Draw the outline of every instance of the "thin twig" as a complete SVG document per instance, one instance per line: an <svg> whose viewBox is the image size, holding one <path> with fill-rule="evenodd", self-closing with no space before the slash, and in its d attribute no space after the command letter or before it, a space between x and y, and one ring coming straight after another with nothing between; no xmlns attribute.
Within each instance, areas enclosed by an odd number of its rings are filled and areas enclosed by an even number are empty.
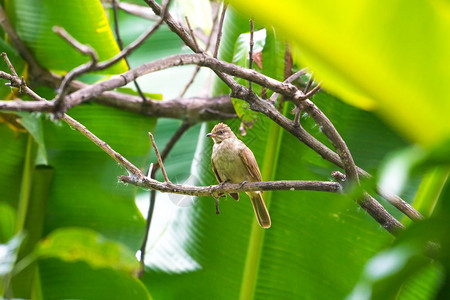
<svg viewBox="0 0 450 300"><path fill-rule="evenodd" d="M157 155L157 160L162 172L166 183L171 183L170 180L169 180L165 169L158 149L152 133L150 132L148 133L152 142L153 147L155 151L156 157Z"/></svg>
<svg viewBox="0 0 450 300"><path fill-rule="evenodd" d="M40 101L47 101L41 97L28 87L24 81L17 76L14 76L9 74L2 71L0 71L0 78L2 78L6 79L10 81L12 86L17 87L21 87L23 91L34 99ZM19 107L18 111L22 110L22 108L26 111L31 111L28 108L37 106L37 103L29 104L25 104L26 101L14 100L16 101L1 101L2 105L7 107L8 103L6 102L10 102L12 103L11 107L15 105ZM42 110L45 111L48 107L49 106L45 105L44 106ZM49 103L49 105L54 106Z"/></svg>
<svg viewBox="0 0 450 300"><path fill-rule="evenodd" d="M293 110L295 111L294 123L298 125L299 126L301 126L300 121L300 116L302 109L301 111L300 107L296 106L297 107ZM308 81L304 89L303 88L303 93L306 94L311 86L311 85L313 81L312 73L311 76Z"/></svg>
<svg viewBox="0 0 450 300"><path fill-rule="evenodd" d="M249 51L248 56L249 54L249 69L253 69L253 55L254 39L253 41L254 33L254 23L252 19L250 19L250 36ZM252 91L252 81L250 80L249 79L248 84L249 90Z"/></svg>
<svg viewBox="0 0 450 300"><path fill-rule="evenodd" d="M224 2L221 15L218 28L218 31L216 43L213 55L213 58L217 58L222 35L222 32L225 15L227 8L228 4Z"/></svg>
<svg viewBox="0 0 450 300"><path fill-rule="evenodd" d="M6 53L4 52L1 53L1 54L5 61L13 76L17 77L18 79L19 77L19 76L16 71L14 67L8 57Z"/></svg>
<svg viewBox="0 0 450 300"><path fill-rule="evenodd" d="M156 200L156 190L152 189L150 194L149 209L147 214L146 225L146 229L143 241L140 250L141 254L140 261L141 265L141 269L139 273L139 277L142 277L145 267L145 260L147 241L148 243L149 232L153 216L154 209ZM164 162L170 152L183 135L191 126L189 123L183 122L182 124L174 134L166 145L162 152L161 157L161 161ZM159 164L153 164L152 162L149 172L149 178L154 179L156 173L159 168Z"/></svg>
<svg viewBox="0 0 450 300"><path fill-rule="evenodd" d="M120 33L118 17L118 10L117 12L118 5L117 0L112 0L113 15L114 21L114 28L116 36L117 41L120 51L122 51L124 47L123 44ZM141 89L137 81L138 80L134 80L134 84L137 91L144 103L148 100L147 99ZM130 65L127 57L126 54L123 58L128 68L129 69L130 69Z"/></svg>
<svg viewBox="0 0 450 300"><path fill-rule="evenodd" d="M189 20L187 16L185 16L185 20L189 30L191 36L195 46L195 52L198 53L200 52L200 50L199 46L197 42L197 40L194 34L194 32L190 24Z"/></svg>
<svg viewBox="0 0 450 300"><path fill-rule="evenodd" d="M207 41L204 52L205 51L206 53L209 49L211 44L212 38L214 34L214 29L216 26L220 9L217 9L217 10L213 19L213 27ZM189 88L193 83L196 77L200 70L200 66L198 65L197 65L190 79L186 85L183 90L180 94L179 97L183 97Z"/></svg>
<svg viewBox="0 0 450 300"><path fill-rule="evenodd" d="M77 77L94 69L98 61L98 56L95 50L88 45L84 45L79 42L74 38L63 28L58 26L54 26L53 31L59 35L71 45L78 51L83 54L91 57L90 61L75 68L68 72L64 78L58 90L59 92L55 99L55 108L58 113L62 105L63 107L64 98L68 92L68 88L71 81Z"/></svg>
<svg viewBox="0 0 450 300"><path fill-rule="evenodd" d="M98 64L96 70L102 70L107 68L116 63L124 57L129 55L147 39L151 35L159 28L164 21L164 17L167 13L171 0L169 0L162 6L161 17L154 25L141 35L134 41L127 46L120 52L110 59L106 61L102 62Z"/></svg>

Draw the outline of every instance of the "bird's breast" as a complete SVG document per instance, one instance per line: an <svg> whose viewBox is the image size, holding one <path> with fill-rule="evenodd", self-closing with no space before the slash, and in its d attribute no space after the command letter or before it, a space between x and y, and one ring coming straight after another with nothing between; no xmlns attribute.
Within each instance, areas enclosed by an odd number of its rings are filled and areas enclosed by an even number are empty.
<svg viewBox="0 0 450 300"><path fill-rule="evenodd" d="M231 182L232 183L240 183L248 179L249 176L248 171L241 158L240 153L242 147L239 140L230 139L222 141L220 144L215 144L213 147L212 160L219 175L222 180Z"/></svg>

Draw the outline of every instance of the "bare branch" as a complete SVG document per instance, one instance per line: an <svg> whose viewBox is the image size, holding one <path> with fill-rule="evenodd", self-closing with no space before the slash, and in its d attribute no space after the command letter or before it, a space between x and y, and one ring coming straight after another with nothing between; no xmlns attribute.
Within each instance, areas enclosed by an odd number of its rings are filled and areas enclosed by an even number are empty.
<svg viewBox="0 0 450 300"><path fill-rule="evenodd" d="M166 183L171 183L170 180L169 180L163 164L162 159L159 153L159 151L158 149L152 133L151 132L147 133L149 134L154 150L157 157L157 160L162 172Z"/></svg>
<svg viewBox="0 0 450 300"><path fill-rule="evenodd" d="M3 78L8 80L11 82L11 86L18 87L20 87L22 91L29 95L30 96L34 99L40 101L44 101L46 100L42 98L27 86L23 79L19 78L18 76L14 76L9 74L2 71L0 71L0 78ZM19 112L21 109L23 104L24 109L26 107L30 107L30 105L24 104L22 103L26 101L0 101L2 103L1 106L7 108L11 108L7 110L17 110L15 109L16 107ZM9 105L4 102L13 102L14 104ZM47 107L42 110L44 110L48 109L48 107ZM6 60L7 58L6 53L5 56Z"/></svg>
<svg viewBox="0 0 450 300"><path fill-rule="evenodd" d="M193 41L194 41L195 51L197 53L201 52L200 49L199 44L198 46L197 40L195 36L194 32L190 24L189 20L187 16L185 16L186 23L188 27L189 31Z"/></svg>
<svg viewBox="0 0 450 300"><path fill-rule="evenodd" d="M63 28L58 26L54 26L53 31L59 35L76 49L76 50L85 55L89 55L91 57L90 61L77 67L73 69L65 75L63 80L59 88L59 92L55 99L55 108L57 112L59 109L63 104L64 98L68 92L68 88L71 81L77 77L94 69L98 61L98 57L96 51L88 45L84 45L79 42L74 38Z"/></svg>
<svg viewBox="0 0 450 300"><path fill-rule="evenodd" d="M0 110L12 111L41 112L53 112L54 107L53 103L47 102L26 101L18 100L13 100L11 101L0 101ZM0 77L2 77L1 73Z"/></svg>
<svg viewBox="0 0 450 300"><path fill-rule="evenodd" d="M145 178L141 180L126 176L122 176L118 178L125 183L128 183L145 188L152 189L162 192L194 196L218 196L227 193L233 193L257 191L284 190L302 190L338 193L342 191L340 184L335 182L323 181L274 181L250 182L243 184L235 184L225 183L221 185L203 186L194 186L160 182L156 180Z"/></svg>
<svg viewBox="0 0 450 300"><path fill-rule="evenodd" d="M67 96L66 98L64 110L70 108L99 95L104 92L115 88L123 86L137 78L146 74L176 66L194 64L207 67L218 73L225 73L242 78L247 80L251 80L256 83L284 95L286 97L297 101L304 100L305 95L296 86L289 83L283 83L252 70L240 67L233 64L221 61L208 56L203 53L197 54L184 54L172 56L148 63L142 65L105 81L95 84L79 90ZM229 76L227 77L222 74L218 74L224 81L233 80Z"/></svg>
<svg viewBox="0 0 450 300"><path fill-rule="evenodd" d="M19 78L19 76L16 71L14 67L8 57L6 53L4 52L1 53L1 54L12 74L14 76L18 78Z"/></svg>
<svg viewBox="0 0 450 300"><path fill-rule="evenodd" d="M253 52L254 42L253 38L254 34L254 23L252 19L250 21L250 35L249 54L249 69L253 69ZM252 81L249 80L248 83L249 90L252 91Z"/></svg>
<svg viewBox="0 0 450 300"><path fill-rule="evenodd" d="M205 97L179 98L166 101L147 100L147 105L144 106L141 98L137 96L128 95L115 92L106 92L92 100L98 103L104 105L135 113L153 117L178 119L186 121L193 124L198 122L216 120L225 120L237 117L230 99L229 95L209 98ZM0 110L11 111L45 112L52 113L55 109L54 102L46 102L24 101L20 100L4 101L0 100ZM0 71L0 77L9 80L13 78L13 76ZM25 93L34 93L33 91L25 89ZM34 95L33 98L38 97L38 95Z"/></svg>
<svg viewBox="0 0 450 300"><path fill-rule="evenodd" d="M215 47L213 55L214 58L217 58L222 35L223 24L227 8L228 4L224 2L221 15L219 23L217 38Z"/></svg>

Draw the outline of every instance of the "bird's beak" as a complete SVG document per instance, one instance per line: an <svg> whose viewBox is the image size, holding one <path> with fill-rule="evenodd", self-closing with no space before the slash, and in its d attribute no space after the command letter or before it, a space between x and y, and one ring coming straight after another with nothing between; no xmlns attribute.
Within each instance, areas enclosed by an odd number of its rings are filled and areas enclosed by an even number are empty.
<svg viewBox="0 0 450 300"><path fill-rule="evenodd" d="M212 133L209 133L205 136L209 137L213 137L216 135Z"/></svg>

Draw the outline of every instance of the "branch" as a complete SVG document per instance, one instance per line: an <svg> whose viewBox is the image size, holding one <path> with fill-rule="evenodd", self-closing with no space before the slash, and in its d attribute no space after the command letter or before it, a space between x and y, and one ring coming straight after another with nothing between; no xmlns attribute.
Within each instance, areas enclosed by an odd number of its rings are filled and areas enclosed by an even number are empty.
<svg viewBox="0 0 450 300"><path fill-rule="evenodd" d="M274 181L252 182L245 183L244 185L238 184L225 183L221 185L201 186L196 186L175 184L168 182L161 182L147 178L148 177L138 179L128 176L120 176L119 178L122 182L131 184L145 188L156 190L162 192L194 196L209 196L218 197L226 193L233 193L259 191L289 190L293 191L298 190L319 191L326 192L338 193L342 191L340 184L336 182L322 181Z"/></svg>
<svg viewBox="0 0 450 300"><path fill-rule="evenodd" d="M67 96L65 103L64 111L85 101L98 96L102 93L125 85L139 77L150 73L177 66L195 64L207 67L218 73L223 73L249 80L266 87L285 96L287 98L299 101L305 100L303 92L294 85L288 83L284 83L259 73L257 71L248 69L215 59L202 53L196 54L183 54L167 57L159 60L144 64L119 75L115 76L110 79L83 88Z"/></svg>
<svg viewBox="0 0 450 300"><path fill-rule="evenodd" d="M63 80L58 90L59 92L55 99L55 108L58 112L63 103L64 98L68 92L69 85L71 81L77 77L90 71L94 69L98 61L98 57L96 51L88 45L84 45L79 42L74 38L63 28L58 26L54 26L53 31L59 35L70 44L79 52L85 55L89 55L91 57L90 61L77 67L73 69L65 75Z"/></svg>
<svg viewBox="0 0 450 300"><path fill-rule="evenodd" d="M226 120L237 117L229 96L219 96L210 98L205 97L178 98L165 101L147 100L147 105L143 105L143 101L140 97L113 92L106 92L94 99L96 103L135 113L153 117L179 119L194 124L199 122L208 121ZM50 113L55 111L55 102L43 102L15 100L9 101L0 100L0 110L9 111L44 112ZM4 72L0 71L0 77L9 81L12 76Z"/></svg>
<svg viewBox="0 0 450 300"><path fill-rule="evenodd" d="M216 43L213 55L214 59L218 57L218 52L221 40L222 34L223 24L227 8L228 4L224 2L221 15L218 28L218 31Z"/></svg>

